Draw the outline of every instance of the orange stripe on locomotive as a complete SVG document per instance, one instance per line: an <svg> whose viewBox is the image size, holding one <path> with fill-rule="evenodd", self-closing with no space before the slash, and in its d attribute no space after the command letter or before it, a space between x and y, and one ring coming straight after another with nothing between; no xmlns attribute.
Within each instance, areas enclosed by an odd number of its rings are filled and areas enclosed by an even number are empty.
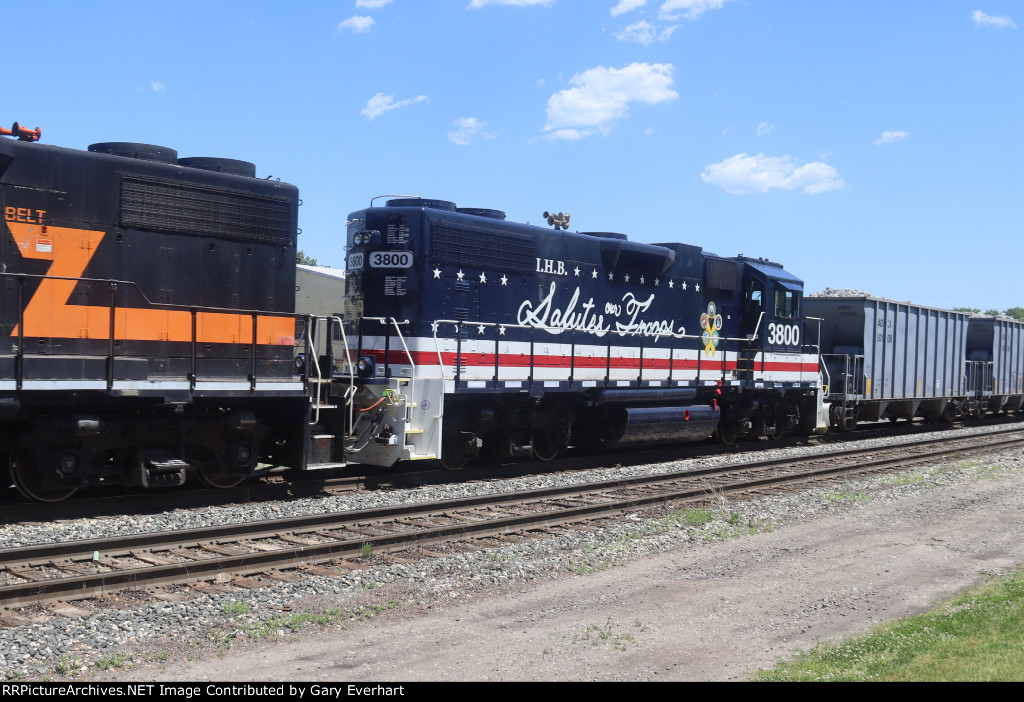
<svg viewBox="0 0 1024 702"><path fill-rule="evenodd" d="M23 312L24 336L48 338L110 339L110 307L69 305L72 293L105 235L103 231L57 227L7 221L7 225L23 258L53 261ZM116 307L114 317L114 337L119 340L193 342L191 311L173 309ZM197 343L223 343L246 344L253 343L252 315L223 312L197 312L195 338ZM256 343L260 345L294 346L294 322L292 317L257 316ZM17 324L10 335L18 336L21 331Z"/></svg>

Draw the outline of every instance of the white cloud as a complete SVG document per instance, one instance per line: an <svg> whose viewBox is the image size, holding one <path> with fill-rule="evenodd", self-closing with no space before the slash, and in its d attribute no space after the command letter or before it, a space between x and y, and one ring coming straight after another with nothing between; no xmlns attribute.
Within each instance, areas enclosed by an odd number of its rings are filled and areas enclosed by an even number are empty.
<svg viewBox="0 0 1024 702"><path fill-rule="evenodd" d="M547 107L547 122L543 129L551 139L575 140L590 135L596 130L606 132L611 122L628 116L630 102L641 102L652 105L677 99L679 94L670 89L674 68L672 64L633 63L620 69L598 66L574 75L569 81L574 87L557 92L549 99Z"/></svg>
<svg viewBox="0 0 1024 702"><path fill-rule="evenodd" d="M618 4L611 9L611 16L617 16L626 13L638 8L646 5L647 0L619 0Z"/></svg>
<svg viewBox="0 0 1024 702"><path fill-rule="evenodd" d="M673 20L682 17L691 20L695 20L706 11L721 8L728 0L665 0L659 9L659 15L662 19Z"/></svg>
<svg viewBox="0 0 1024 702"><path fill-rule="evenodd" d="M422 95L409 99L399 101L395 101L393 96L382 93L378 93L369 100L361 112L370 122L386 112L404 107L420 102L429 101L428 96Z"/></svg>
<svg viewBox="0 0 1024 702"><path fill-rule="evenodd" d="M767 157L762 153L752 157L744 153L706 167L701 175L703 181L715 185L732 194L764 193L776 188L787 190L802 189L804 193L812 195L843 188L845 184L834 167L822 162L813 162L800 166L791 156Z"/></svg>
<svg viewBox="0 0 1024 702"><path fill-rule="evenodd" d="M644 20L640 20L624 28L622 31L615 34L616 38L623 41L628 41L641 44L647 46L655 42L663 42L668 40L677 27L677 25L670 26L660 31L652 24Z"/></svg>
<svg viewBox="0 0 1024 702"><path fill-rule="evenodd" d="M150 83L150 88L155 92L163 92L167 86L161 81L157 80Z"/></svg>
<svg viewBox="0 0 1024 702"><path fill-rule="evenodd" d="M359 16L357 15L341 22L338 26L339 31L347 29L350 29L358 33L364 33L370 30L375 23L374 18L367 16Z"/></svg>
<svg viewBox="0 0 1024 702"><path fill-rule="evenodd" d="M776 128L775 125L768 122L763 122L757 125L756 134L759 136L769 134L775 131Z"/></svg>
<svg viewBox="0 0 1024 702"><path fill-rule="evenodd" d="M877 146L892 142L899 141L908 137L909 133L905 131L884 131L879 139L876 140L872 143Z"/></svg>
<svg viewBox="0 0 1024 702"><path fill-rule="evenodd" d="M474 117L459 117L454 123L457 129L447 133L449 140L456 144L465 146L471 144L474 138L478 136L486 139L495 138L495 134L484 132L488 124Z"/></svg>
<svg viewBox="0 0 1024 702"><path fill-rule="evenodd" d="M374 9L383 7L391 3L394 0L356 0L355 7Z"/></svg>
<svg viewBox="0 0 1024 702"><path fill-rule="evenodd" d="M1016 29L1017 25L1009 16L991 16L979 10L972 12L972 17L975 23L976 27L989 26L997 27L1001 29L1010 28Z"/></svg>
<svg viewBox="0 0 1024 702"><path fill-rule="evenodd" d="M522 7L535 5L550 6L555 0L471 0L469 8L481 8L490 5L504 5Z"/></svg>

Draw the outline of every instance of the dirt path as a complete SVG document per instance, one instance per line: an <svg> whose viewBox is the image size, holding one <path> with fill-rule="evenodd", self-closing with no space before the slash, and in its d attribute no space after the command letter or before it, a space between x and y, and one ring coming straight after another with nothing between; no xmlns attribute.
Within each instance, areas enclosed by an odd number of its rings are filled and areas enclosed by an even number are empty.
<svg viewBox="0 0 1024 702"><path fill-rule="evenodd" d="M423 615L369 622L348 630L304 636L301 641L268 645L198 662L135 669L116 675L121 680L345 680L349 681L588 680L743 680L749 672L820 640L862 632L875 623L920 612L937 599L964 588L993 573L1003 573L1024 562L1024 487L1014 478L997 478L945 489L893 503L858 505L845 513L766 533L695 546L585 576L569 576L455 606L436 606Z"/></svg>

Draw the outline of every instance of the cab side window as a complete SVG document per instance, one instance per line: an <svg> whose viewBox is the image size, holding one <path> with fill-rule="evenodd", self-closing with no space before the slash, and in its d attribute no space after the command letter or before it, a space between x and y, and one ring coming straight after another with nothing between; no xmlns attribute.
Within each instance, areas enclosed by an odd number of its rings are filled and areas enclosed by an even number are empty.
<svg viewBox="0 0 1024 702"><path fill-rule="evenodd" d="M796 315L796 296L794 292L785 289L777 288L775 292L775 317L781 319L793 319Z"/></svg>

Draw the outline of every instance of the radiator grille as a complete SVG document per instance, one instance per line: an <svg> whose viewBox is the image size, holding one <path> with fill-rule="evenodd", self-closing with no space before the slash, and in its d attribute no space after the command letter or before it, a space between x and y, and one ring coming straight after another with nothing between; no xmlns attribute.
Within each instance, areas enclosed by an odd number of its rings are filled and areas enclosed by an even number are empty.
<svg viewBox="0 0 1024 702"><path fill-rule="evenodd" d="M529 273L535 269L535 241L531 236L449 223L433 224L432 259L437 264L507 272Z"/></svg>
<svg viewBox="0 0 1024 702"><path fill-rule="evenodd" d="M277 198L235 191L134 176L122 176L120 220L121 227L161 232L213 237L235 241L289 246L293 243L295 234L291 225L293 203L288 198Z"/></svg>
<svg viewBox="0 0 1024 702"><path fill-rule="evenodd" d="M739 269L739 264L731 261L725 261L718 259L709 258L705 260L705 287L726 291L735 291L738 285Z"/></svg>

